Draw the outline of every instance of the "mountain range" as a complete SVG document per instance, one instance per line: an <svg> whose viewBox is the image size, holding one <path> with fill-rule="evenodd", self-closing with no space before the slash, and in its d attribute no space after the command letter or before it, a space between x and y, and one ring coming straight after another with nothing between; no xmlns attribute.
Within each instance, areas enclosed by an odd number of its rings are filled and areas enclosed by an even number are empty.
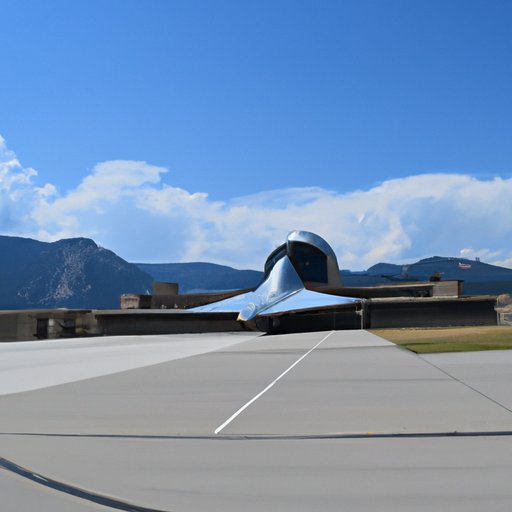
<svg viewBox="0 0 512 512"><path fill-rule="evenodd" d="M112 252L99 246L92 240L84 238L66 239L51 243L16 237L0 236L0 309L20 309L64 307L69 308L110 308L119 306L119 296L127 290L136 293L150 293L153 279L137 267L127 262Z"/></svg>
<svg viewBox="0 0 512 512"><path fill-rule="evenodd" d="M111 251L99 246L92 240L85 238L66 239L51 243L18 237L0 236L0 309L19 309L64 307L69 308L118 308L121 293L151 294L152 281L177 282L181 293L228 290L255 287L261 282L264 273L252 270L239 270L226 266L203 262L187 263L129 263ZM341 270L343 286L365 286L427 280L436 273L443 280L459 279L465 281L464 292L473 295L512 293L512 269L495 266L478 261L449 257L434 256L406 265L379 263L362 272Z"/></svg>
<svg viewBox="0 0 512 512"><path fill-rule="evenodd" d="M157 281L179 283L179 289L180 293L192 293L196 292L241 289L255 287L261 282L263 276L263 272L252 270L238 270L231 267L211 263L199 262L193 262L191 263L172 263L154 264L136 263L135 265L140 269L150 275Z"/></svg>
<svg viewBox="0 0 512 512"><path fill-rule="evenodd" d="M345 270L341 271L342 280L345 286L369 286L379 284L388 284L404 282L427 281L435 275L442 280L464 280L464 293L470 295L498 295L504 293L512 293L512 269L492 265L476 260L470 260L462 258L434 256L429 258L422 259L415 263L402 265L386 263L378 263L364 272L353 272Z"/></svg>
<svg viewBox="0 0 512 512"><path fill-rule="evenodd" d="M365 271L357 272L346 270L340 270L343 286L355 287L423 281L428 281L436 273L441 280L464 280L464 293L478 295L512 293L512 269L492 265L477 261L460 258L434 256L411 264L401 265L386 263L378 263ZM261 282L264 273L252 270L237 270L229 267L208 263L185 263L151 264L136 263L139 268L152 276L155 280L180 283L180 293L186 293L255 287Z"/></svg>

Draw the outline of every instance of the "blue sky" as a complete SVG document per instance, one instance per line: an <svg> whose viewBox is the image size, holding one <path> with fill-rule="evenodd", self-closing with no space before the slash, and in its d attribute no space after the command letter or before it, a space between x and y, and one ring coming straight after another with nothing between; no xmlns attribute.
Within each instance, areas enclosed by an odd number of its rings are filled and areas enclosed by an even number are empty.
<svg viewBox="0 0 512 512"><path fill-rule="evenodd" d="M129 260L166 261L206 260L259 269L266 254L292 229L310 229L324 235L337 250L341 267L359 269L381 260L400 261L435 254L475 256L512 267L510 192L512 185L512 3L506 0L380 1L310 1L34 0L0 0L2 28L0 35L0 136L0 232L49 240L65 236L90 236Z"/></svg>

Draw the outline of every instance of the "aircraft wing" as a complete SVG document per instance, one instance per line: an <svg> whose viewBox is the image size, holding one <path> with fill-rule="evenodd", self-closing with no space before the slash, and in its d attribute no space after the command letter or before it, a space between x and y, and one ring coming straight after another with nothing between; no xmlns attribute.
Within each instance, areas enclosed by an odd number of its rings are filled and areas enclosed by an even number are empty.
<svg viewBox="0 0 512 512"><path fill-rule="evenodd" d="M255 291L246 293L220 301L188 310L192 312L239 312L238 320L244 322L249 321L260 315L266 315L292 311L311 310L350 304L361 301L357 299L321 293L307 290L288 258L284 257L277 262L268 277Z"/></svg>
<svg viewBox="0 0 512 512"><path fill-rule="evenodd" d="M302 311L322 309L361 302L361 299L348 297L331 295L303 289L291 296L284 299L276 304L265 309L258 314L262 315L266 315L282 313L292 311Z"/></svg>

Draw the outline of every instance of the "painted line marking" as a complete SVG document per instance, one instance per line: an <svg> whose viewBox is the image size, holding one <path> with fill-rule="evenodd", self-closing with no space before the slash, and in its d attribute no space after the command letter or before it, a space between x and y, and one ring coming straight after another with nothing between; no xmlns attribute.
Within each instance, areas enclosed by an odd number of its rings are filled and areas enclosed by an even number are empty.
<svg viewBox="0 0 512 512"><path fill-rule="evenodd" d="M333 330L315 345L304 354L296 361L265 388L239 409L215 430L214 433L218 434L237 417L246 409L270 389L282 378L289 372L331 335L336 331Z"/></svg>

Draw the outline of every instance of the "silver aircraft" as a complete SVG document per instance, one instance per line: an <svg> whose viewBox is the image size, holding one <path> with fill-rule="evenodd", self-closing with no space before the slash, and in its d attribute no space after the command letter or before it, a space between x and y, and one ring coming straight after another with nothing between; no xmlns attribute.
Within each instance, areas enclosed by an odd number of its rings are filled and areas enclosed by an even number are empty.
<svg viewBox="0 0 512 512"><path fill-rule="evenodd" d="M292 231L287 237L285 242L272 252L265 262L263 282L253 291L245 293L210 304L189 309L188 312L209 313L238 313L238 321L249 327L257 318L278 316L289 313L302 313L338 310L348 307L355 310L363 299L341 296L336 293L342 286L337 259L335 253L326 241L314 233L303 231Z"/></svg>

